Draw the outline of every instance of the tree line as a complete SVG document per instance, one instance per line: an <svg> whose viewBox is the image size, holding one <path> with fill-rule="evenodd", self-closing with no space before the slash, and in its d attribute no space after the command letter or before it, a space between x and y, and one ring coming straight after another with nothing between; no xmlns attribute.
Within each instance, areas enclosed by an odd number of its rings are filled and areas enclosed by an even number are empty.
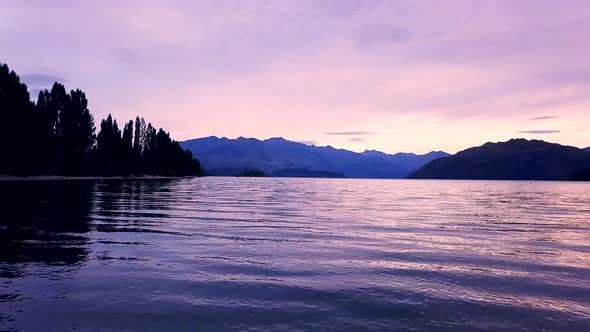
<svg viewBox="0 0 590 332"><path fill-rule="evenodd" d="M80 90L73 90L68 93L63 85L56 82L51 89L40 91L36 102L31 101L27 86L21 82L19 76L6 65L0 63L0 174L25 175L98 175L103 176L144 174L174 176L197 175L201 172L200 162L188 150L184 150L162 128L158 129L138 116L120 127L117 121L109 114L107 118L101 121L97 134L93 116L88 108L88 101L84 92Z"/></svg>

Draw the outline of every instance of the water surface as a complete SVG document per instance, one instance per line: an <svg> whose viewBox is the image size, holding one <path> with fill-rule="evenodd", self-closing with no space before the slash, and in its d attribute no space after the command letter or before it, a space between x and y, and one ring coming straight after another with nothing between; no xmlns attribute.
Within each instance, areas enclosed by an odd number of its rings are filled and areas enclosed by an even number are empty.
<svg viewBox="0 0 590 332"><path fill-rule="evenodd" d="M0 330L62 331L67 330L238 330L249 329L272 330L523 330L588 331L590 321L590 184L558 182L378 180L246 178L200 178L162 181L0 183Z"/></svg>

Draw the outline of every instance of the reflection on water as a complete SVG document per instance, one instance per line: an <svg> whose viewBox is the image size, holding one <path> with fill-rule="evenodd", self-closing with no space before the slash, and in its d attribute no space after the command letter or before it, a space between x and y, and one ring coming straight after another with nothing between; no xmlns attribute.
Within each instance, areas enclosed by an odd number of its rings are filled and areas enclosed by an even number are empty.
<svg viewBox="0 0 590 332"><path fill-rule="evenodd" d="M411 181L331 179L202 178L164 181L139 181L0 183L0 330L127 330L262 329L316 329L489 330L552 330L585 331L590 324L590 185L582 183L487 181Z"/></svg>
<svg viewBox="0 0 590 332"><path fill-rule="evenodd" d="M27 262L40 262L52 265L76 265L86 259L88 252L86 247L87 241L83 234L89 232L90 220L89 214L92 209L93 197L93 185L89 183L67 183L63 184L51 183L47 185L34 185L30 183L10 183L1 185L2 193L2 220L0 236L0 261L14 264L3 266L16 268L3 270L3 273L18 272L18 267Z"/></svg>

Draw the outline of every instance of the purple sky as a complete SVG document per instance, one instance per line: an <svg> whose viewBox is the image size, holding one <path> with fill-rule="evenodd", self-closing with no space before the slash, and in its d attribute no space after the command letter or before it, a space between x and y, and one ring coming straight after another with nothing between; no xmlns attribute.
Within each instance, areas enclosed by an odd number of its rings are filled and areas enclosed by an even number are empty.
<svg viewBox="0 0 590 332"><path fill-rule="evenodd" d="M185 1L117 0L85 1L65 0L0 0L0 59L20 74L31 90L49 87L54 80L63 81L68 89L79 88L86 92L97 122L110 112L123 122L138 114L166 129L178 140L212 135L266 138L278 136L311 144L328 145L355 150L376 149L387 152L444 150L452 153L471 146L518 137L535 138L581 147L590 146L590 1L560 0L461 1L283 0Z"/></svg>

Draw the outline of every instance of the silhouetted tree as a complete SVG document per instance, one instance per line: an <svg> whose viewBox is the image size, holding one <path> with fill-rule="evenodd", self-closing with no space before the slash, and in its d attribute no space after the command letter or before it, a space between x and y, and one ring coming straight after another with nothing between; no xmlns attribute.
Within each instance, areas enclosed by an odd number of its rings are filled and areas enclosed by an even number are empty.
<svg viewBox="0 0 590 332"><path fill-rule="evenodd" d="M90 149L94 146L95 140L95 130L93 118L87 107L88 103L85 94L79 90L75 90L65 97L62 107L59 112L59 124L58 141L60 142L62 161L62 168L63 174L85 174L87 165L86 162Z"/></svg>
<svg viewBox="0 0 590 332"><path fill-rule="evenodd" d="M140 152L141 154L142 148L142 129L140 119L138 115L135 120L134 127L134 134L133 147L134 151Z"/></svg>
<svg viewBox="0 0 590 332"><path fill-rule="evenodd" d="M0 154L2 157L2 162L0 162L0 173L9 174L18 174L30 171L32 161L31 150L33 146L34 142L28 131L23 129L31 125L33 109L33 105L30 101L29 93L25 84L21 83L18 75L4 64L0 64L0 114L2 122L2 126L0 129Z"/></svg>
<svg viewBox="0 0 590 332"><path fill-rule="evenodd" d="M38 174L52 174L57 173L56 157L57 145L55 131L57 124L57 114L50 106L51 95L48 90L39 91L37 102L35 106L36 118L36 126L35 130L37 145L37 153L38 159L36 163Z"/></svg>
<svg viewBox="0 0 590 332"><path fill-rule="evenodd" d="M121 134L116 121L112 117L110 113L107 118L101 122L100 131L97 136L97 143L95 157L95 163L98 169L97 169L100 174L107 175L112 175L117 174L120 170L120 161L122 141Z"/></svg>
<svg viewBox="0 0 590 332"><path fill-rule="evenodd" d="M200 174L200 163L192 157L191 153L182 149L179 144L171 139L169 134L162 129L156 130L151 123L146 126L145 120L139 117L124 124L122 133L112 115L101 121L100 130L97 136L93 117L88 108L88 101L84 92L74 89L69 94L61 83L54 83L50 91L44 90L39 92L36 104L32 103L26 86L14 71L10 71L7 65L0 64L0 115L3 125L0 129L0 174L30 175L35 174L57 174L76 175L91 174L114 175L141 174L191 175Z"/></svg>
<svg viewBox="0 0 590 332"><path fill-rule="evenodd" d="M121 161L123 162L121 172L125 174L135 173L137 171L134 169L133 146L133 128L134 126L133 121L130 120L124 127L122 136L121 157Z"/></svg>
<svg viewBox="0 0 590 332"><path fill-rule="evenodd" d="M137 116L134 123L134 133L132 157L132 161L133 169L135 173L144 173L144 167L142 157L144 143L145 139L145 135L146 127L144 119Z"/></svg>

